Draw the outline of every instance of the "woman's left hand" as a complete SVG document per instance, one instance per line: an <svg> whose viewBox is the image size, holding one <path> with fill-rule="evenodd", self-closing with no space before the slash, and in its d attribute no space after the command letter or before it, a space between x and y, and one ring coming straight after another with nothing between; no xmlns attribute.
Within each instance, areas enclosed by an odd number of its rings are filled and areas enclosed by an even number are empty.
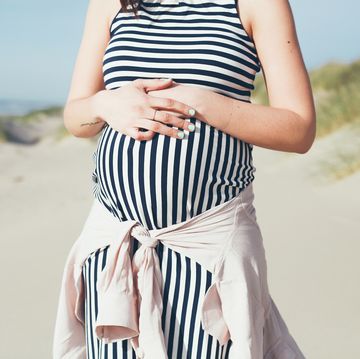
<svg viewBox="0 0 360 359"><path fill-rule="evenodd" d="M164 97L171 98L184 103L190 106L196 110L196 118L200 117L201 113L201 100L203 93L204 89L197 86L191 85L182 84L178 83L173 80L173 85L163 89L159 90L154 90L148 91L148 94L155 97ZM167 111L171 114L182 118L186 118L182 114L173 112L171 111Z"/></svg>

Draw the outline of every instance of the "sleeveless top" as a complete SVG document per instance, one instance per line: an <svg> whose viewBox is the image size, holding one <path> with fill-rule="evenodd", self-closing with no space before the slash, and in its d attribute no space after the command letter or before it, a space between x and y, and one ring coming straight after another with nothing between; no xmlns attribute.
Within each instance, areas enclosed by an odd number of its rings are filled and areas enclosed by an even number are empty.
<svg viewBox="0 0 360 359"><path fill-rule="evenodd" d="M254 180L255 167L252 161L253 145L223 132L199 120L195 117L188 118L196 127L194 132L184 131L185 139L178 139L157 133L151 140L139 141L117 131L107 124L100 134L93 157L95 167L92 173L93 194L111 213L122 221L130 219L136 220L149 229L158 229L183 221L234 197ZM113 90L138 78L155 78L172 77L176 82L189 86L198 86L241 101L250 102L250 96L256 73L260 71L260 64L254 44L244 29L238 14L236 0L145 0L140 2L137 19L133 12L127 13L120 9L113 19L110 28L110 38L103 57L103 73L105 89Z"/></svg>

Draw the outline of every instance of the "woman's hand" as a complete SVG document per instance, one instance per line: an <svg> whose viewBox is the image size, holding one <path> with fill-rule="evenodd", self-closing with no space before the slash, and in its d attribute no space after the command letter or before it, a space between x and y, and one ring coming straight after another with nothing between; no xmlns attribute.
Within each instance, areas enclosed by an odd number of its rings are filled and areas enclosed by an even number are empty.
<svg viewBox="0 0 360 359"><path fill-rule="evenodd" d="M128 84L112 91L104 90L99 92L97 98L94 102L94 106L98 109L97 116L104 120L115 130L130 136L137 140L148 140L153 138L156 132L161 134L178 138L183 138L185 133L180 129L193 131L194 129L192 124L184 119L195 115L195 110L186 104L172 98L158 97L152 96L148 94L149 91L163 89L172 85L172 79L137 79ZM147 129L148 131L139 131L139 128ZM168 124L178 128L169 127Z"/></svg>
<svg viewBox="0 0 360 359"><path fill-rule="evenodd" d="M177 83L173 80L171 85L161 89L156 89L148 91L151 96L160 97L164 97L171 98L186 104L196 109L196 118L202 121L204 120L201 113L201 109L202 99L206 92L211 90L205 89L196 85L184 84ZM179 114L173 113L177 116Z"/></svg>

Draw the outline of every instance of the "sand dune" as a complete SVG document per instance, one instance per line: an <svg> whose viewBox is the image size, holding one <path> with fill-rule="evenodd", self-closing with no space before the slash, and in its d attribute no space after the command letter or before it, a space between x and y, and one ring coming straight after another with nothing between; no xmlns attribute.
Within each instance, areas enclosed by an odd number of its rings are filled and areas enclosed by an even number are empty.
<svg viewBox="0 0 360 359"><path fill-rule="evenodd" d="M290 329L308 359L355 359L360 357L360 349L357 344L360 337L360 290L359 283L360 267L358 257L360 250L360 171L339 182L327 184L309 175L319 166L318 158L327 155L328 139L316 142L310 152L304 155L285 153L254 147L254 162L256 166L254 189L258 220L261 228L267 253L269 284L271 292ZM23 146L6 143L0 145L0 199L2 249L0 258L2 291L1 302L1 338L0 359L26 358L47 359L51 357L51 341L61 277L65 258L73 242L80 232L92 201L91 185L92 152L96 144L85 139L70 137L58 143L49 137L34 146Z"/></svg>

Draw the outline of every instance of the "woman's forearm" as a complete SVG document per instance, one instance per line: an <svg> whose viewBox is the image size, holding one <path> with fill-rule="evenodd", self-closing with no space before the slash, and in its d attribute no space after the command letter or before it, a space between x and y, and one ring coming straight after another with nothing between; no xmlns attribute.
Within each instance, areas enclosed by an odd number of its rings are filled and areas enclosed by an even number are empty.
<svg viewBox="0 0 360 359"><path fill-rule="evenodd" d="M243 140L254 145L270 149L289 152L304 153L308 151L314 141L315 135L315 114L310 119L305 119L298 114L290 110L250 103L234 99L206 89L199 89L200 92L196 94L196 105L197 115L199 119L235 137Z"/></svg>
<svg viewBox="0 0 360 359"><path fill-rule="evenodd" d="M69 101L64 108L63 117L65 128L72 134L77 137L86 138L92 137L98 134L104 126L106 122L100 117L98 115L100 111L99 108L101 105L101 97L104 90L102 90L93 95L86 98Z"/></svg>

